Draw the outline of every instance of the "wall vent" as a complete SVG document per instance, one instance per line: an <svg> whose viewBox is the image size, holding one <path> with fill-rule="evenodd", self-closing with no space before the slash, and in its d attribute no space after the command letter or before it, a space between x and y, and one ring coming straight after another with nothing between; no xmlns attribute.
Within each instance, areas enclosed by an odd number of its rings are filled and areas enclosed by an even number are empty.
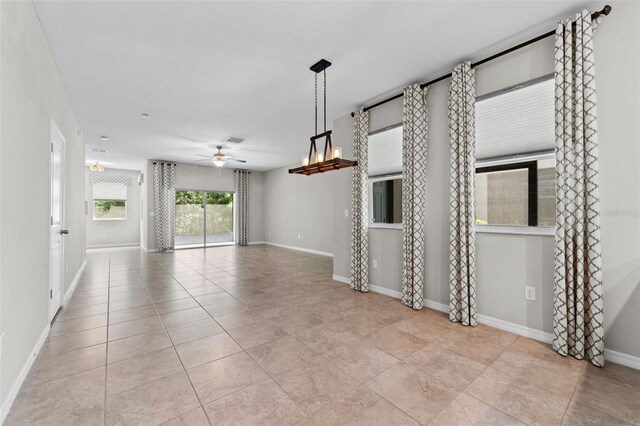
<svg viewBox="0 0 640 426"><path fill-rule="evenodd" d="M89 148L90 151L94 152L103 153L107 153L108 151L104 149L96 148Z"/></svg>
<svg viewBox="0 0 640 426"><path fill-rule="evenodd" d="M232 143L236 144L240 143L244 141L244 139L237 137L230 136L225 139L224 142Z"/></svg>

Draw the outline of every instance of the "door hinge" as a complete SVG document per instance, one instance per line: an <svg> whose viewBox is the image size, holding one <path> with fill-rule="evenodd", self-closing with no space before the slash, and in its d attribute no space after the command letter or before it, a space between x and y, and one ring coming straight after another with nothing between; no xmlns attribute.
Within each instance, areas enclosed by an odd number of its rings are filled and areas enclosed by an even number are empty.
<svg viewBox="0 0 640 426"><path fill-rule="evenodd" d="M50 216L50 225L53 225L53 218L54 217Z"/></svg>
<svg viewBox="0 0 640 426"><path fill-rule="evenodd" d="M52 154L54 151L54 144L52 143L50 143L50 147Z"/></svg>
<svg viewBox="0 0 640 426"><path fill-rule="evenodd" d="M50 289L50 298L51 300L53 296L52 295L52 289Z"/></svg>

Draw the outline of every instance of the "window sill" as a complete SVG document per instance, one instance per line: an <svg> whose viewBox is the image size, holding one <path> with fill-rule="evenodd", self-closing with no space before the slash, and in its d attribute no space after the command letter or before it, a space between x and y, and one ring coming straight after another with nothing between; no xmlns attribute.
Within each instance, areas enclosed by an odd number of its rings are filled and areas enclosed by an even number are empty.
<svg viewBox="0 0 640 426"><path fill-rule="evenodd" d="M476 225L476 233L499 234L522 235L549 236L555 236L555 228L551 227L539 227L517 226L482 225Z"/></svg>
<svg viewBox="0 0 640 426"><path fill-rule="evenodd" d="M368 224L368 228L371 229L387 229L398 230L402 230L402 224L388 224L376 223L374 224Z"/></svg>

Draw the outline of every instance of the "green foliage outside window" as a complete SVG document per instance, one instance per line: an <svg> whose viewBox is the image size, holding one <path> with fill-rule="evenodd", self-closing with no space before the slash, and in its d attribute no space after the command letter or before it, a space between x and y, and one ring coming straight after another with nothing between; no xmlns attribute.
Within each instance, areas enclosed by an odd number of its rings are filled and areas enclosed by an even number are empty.
<svg viewBox="0 0 640 426"><path fill-rule="evenodd" d="M110 200L94 200L94 205L93 214L94 220L109 219L126 219L126 201Z"/></svg>
<svg viewBox="0 0 640 426"><path fill-rule="evenodd" d="M176 191L176 235L196 235L203 234L205 221L203 200L205 196L203 192L187 191ZM210 192L206 194L206 234L221 234L233 232L233 194L221 192Z"/></svg>
<svg viewBox="0 0 640 426"><path fill-rule="evenodd" d="M194 204L203 205L204 192L180 191L176 191L176 205ZM209 192L207 195L207 204L220 204L224 205L231 204L233 200L233 193L213 192Z"/></svg>

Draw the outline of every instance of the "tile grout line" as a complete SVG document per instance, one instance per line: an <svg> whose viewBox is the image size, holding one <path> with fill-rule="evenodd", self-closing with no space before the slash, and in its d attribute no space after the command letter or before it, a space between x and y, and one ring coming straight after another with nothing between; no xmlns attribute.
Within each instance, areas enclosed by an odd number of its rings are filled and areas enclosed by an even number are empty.
<svg viewBox="0 0 640 426"><path fill-rule="evenodd" d="M508 413L501 409L466 392L469 387L486 371L491 367L502 354L518 340L517 338L507 346L490 364L486 365L484 369L472 380L470 381L460 393L463 393L468 396L475 399L488 406L519 422L527 423L523 421ZM472 359L465 356L454 351L453 352L468 359Z"/></svg>
<svg viewBox="0 0 640 426"><path fill-rule="evenodd" d="M109 263L108 277L107 306L106 322L107 328L106 338L105 353L105 371L104 375L105 379L104 386L103 418L103 425L106 425L107 413L107 392L108 370L108 358L109 336L110 326L109 328L110 303L111 281L111 252L109 252L108 265Z"/></svg>
<svg viewBox="0 0 640 426"><path fill-rule="evenodd" d="M280 385L261 365L257 363L244 347L238 342L229 334L228 330L218 323L210 312L205 309L198 300L194 298L194 299L202 309L204 309L211 318L213 320L224 330L225 334L239 346L242 350L241 352L237 352L208 362L200 365L204 365L212 362L216 362L220 360L237 354L242 352L257 365L257 367L261 369L269 379L273 381L276 385L300 410L304 415L303 419L308 417L310 418L306 411L302 409L295 400L293 400L290 396ZM215 399L206 404L209 404L239 392L243 391L249 387L257 384L257 382ZM209 416L204 408L201 401L194 387L194 392L198 398L201 404L201 406L207 418L211 422ZM191 383L191 378L186 370L185 371ZM239 301L237 302L247 306L250 310L252 307L246 305ZM188 292L177 279L175 280ZM226 290L222 289L226 293L233 297ZM214 281L211 282L216 285Z"/></svg>
<svg viewBox="0 0 640 426"><path fill-rule="evenodd" d="M199 404L201 409L204 413L206 418L210 425L212 424L199 396L184 364L176 348L176 346L168 333L167 328L161 318L159 312L158 315L159 319L163 326L163 328L170 341L175 354L179 361L183 369L183 371ZM181 286L185 292L186 290L178 280L169 272L173 279ZM203 309L199 302L194 297L190 295L191 298ZM154 302L153 306L157 313L157 309ZM177 418L187 413L183 413L176 417ZM205 312L209 313L205 309Z"/></svg>

